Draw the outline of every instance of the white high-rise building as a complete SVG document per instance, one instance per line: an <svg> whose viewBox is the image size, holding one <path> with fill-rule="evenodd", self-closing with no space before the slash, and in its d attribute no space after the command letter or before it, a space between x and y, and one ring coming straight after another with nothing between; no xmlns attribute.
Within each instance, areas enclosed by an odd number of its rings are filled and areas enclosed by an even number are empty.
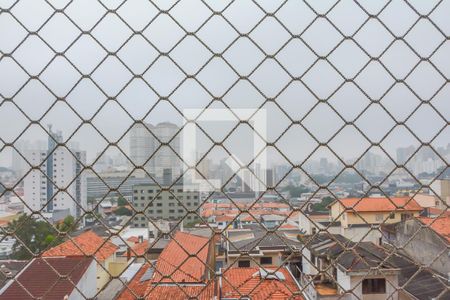
<svg viewBox="0 0 450 300"><path fill-rule="evenodd" d="M172 139L172 138L180 128L176 125L168 122L163 122L154 126L150 124L137 124L131 129L130 138L130 159L138 166L144 166L147 172L158 177L162 177L164 169L172 169L172 176L176 176L180 174L182 166L180 160L175 153L180 153L180 140L179 135ZM163 146L158 149L161 143L169 143L172 149L166 146Z"/></svg>
<svg viewBox="0 0 450 300"><path fill-rule="evenodd" d="M65 147L57 145L57 142L62 142L62 137L61 132L52 132L50 127L50 132L53 138L49 138L47 150L27 150L27 157L32 166L39 166L39 169L34 169L24 178L24 198L26 204L25 213L38 212L51 212L69 209L71 215L79 218L82 214L81 207L86 208L87 204L86 176L81 172L86 159L86 151L70 150Z"/></svg>

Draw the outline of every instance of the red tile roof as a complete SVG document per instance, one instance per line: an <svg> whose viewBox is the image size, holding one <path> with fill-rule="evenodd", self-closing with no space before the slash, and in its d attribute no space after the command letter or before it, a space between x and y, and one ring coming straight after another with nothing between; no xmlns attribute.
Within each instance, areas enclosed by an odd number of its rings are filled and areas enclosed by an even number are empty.
<svg viewBox="0 0 450 300"><path fill-rule="evenodd" d="M117 300L132 300L140 298L143 298L146 293L147 288L148 288L151 283L150 279L146 281L141 281L142 276L146 273L148 269L151 265L147 263L146 262L136 274L131 281L127 283L127 287L125 287L121 294L118 296Z"/></svg>
<svg viewBox="0 0 450 300"><path fill-rule="evenodd" d="M118 247L114 244L108 241L106 241L92 231L86 231L80 235L66 241L65 242L46 251L42 255L43 257L62 256L95 256L96 259L101 262L113 255L117 251Z"/></svg>
<svg viewBox="0 0 450 300"><path fill-rule="evenodd" d="M433 230L445 239L450 242L450 216L444 216L446 217L432 218L422 217L418 218L423 224L427 225Z"/></svg>
<svg viewBox="0 0 450 300"><path fill-rule="evenodd" d="M132 247L130 252L131 256L144 256L149 248L149 244L148 240L145 240L141 243L137 243L134 245Z"/></svg>
<svg viewBox="0 0 450 300"><path fill-rule="evenodd" d="M92 262L93 258L84 257L58 257L36 258L17 276L15 281L0 295L0 299L11 300L23 300L32 299L53 300L62 300L66 295L70 295ZM86 299L94 295L85 295ZM95 280L95 276L90 280Z"/></svg>
<svg viewBox="0 0 450 300"><path fill-rule="evenodd" d="M413 211L421 211L423 208L414 200L407 197L396 198L372 197L366 198L353 198L339 199L336 201L340 203L348 210L353 210L357 212L391 212L396 210Z"/></svg>
<svg viewBox="0 0 450 300"><path fill-rule="evenodd" d="M281 300L304 300L294 280L288 271L284 268L280 268L278 272L281 272L284 276L286 280L270 279L261 279L259 268L230 268L223 274L222 285L222 289L221 293L223 298L234 298L239 299L242 297L248 296L253 300L264 300L268 299ZM275 268L271 271L277 270Z"/></svg>
<svg viewBox="0 0 450 300"><path fill-rule="evenodd" d="M209 300L214 299L214 281L210 281L204 284L206 285L194 286L181 286L171 285L173 286L162 285L150 286L145 294L147 295L146 299L151 300L155 299L162 300L184 300L188 299L205 300Z"/></svg>
<svg viewBox="0 0 450 300"><path fill-rule="evenodd" d="M144 264L131 281L127 285L126 287L116 300L134 300L139 298L153 300L153 299L164 300L184 300L189 298L201 300L209 300L213 299L214 293L214 281L206 282L202 285L188 286L174 285L168 285L164 283L163 285L155 285L152 280L146 280L142 281L141 279L145 273L146 273L150 266L149 264Z"/></svg>
<svg viewBox="0 0 450 300"><path fill-rule="evenodd" d="M184 300L190 298L204 300L209 300L213 298L214 294L214 286L213 282L208 282L204 276L206 272L206 265L208 258L209 245L210 239L182 232L177 232L158 258L152 278L148 280L141 281L142 277L151 265L146 264L138 271L132 280L127 284L129 289L125 289L117 300L129 300L139 298L165 300ZM187 283L194 283L197 285L183 285ZM171 278L163 278L168 275ZM188 256L196 255L192 257Z"/></svg>
<svg viewBox="0 0 450 300"><path fill-rule="evenodd" d="M154 281L157 282L166 282L171 283L175 282L179 283L188 282L202 282L205 273L210 241L208 238L198 236L182 232L177 232L174 237L169 243L158 258L155 272ZM162 278L165 276L169 276L171 278ZM191 255L195 255L196 256L188 257Z"/></svg>

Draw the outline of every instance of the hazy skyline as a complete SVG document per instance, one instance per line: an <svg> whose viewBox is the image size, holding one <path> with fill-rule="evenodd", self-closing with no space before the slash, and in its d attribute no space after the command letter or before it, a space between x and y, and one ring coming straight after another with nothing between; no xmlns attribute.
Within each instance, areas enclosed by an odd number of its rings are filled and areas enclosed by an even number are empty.
<svg viewBox="0 0 450 300"><path fill-rule="evenodd" d="M0 137L5 142L11 142L34 120L44 126L51 124L87 152L90 161L111 142L128 151L128 135L123 136L136 119L156 123L168 121L182 126L183 118L177 110L196 108L261 108L267 111L267 142L274 142L285 155L301 162L320 143L328 143L344 161L359 156L371 145L379 143L394 158L396 148L427 143L439 133L431 144L435 148L447 145L450 138L448 124L450 117L450 65L448 60L450 20L443 12L450 7L450 1L443 1L438 9L431 11L437 1L266 1L206 1L210 8L198 1L182 1L171 7L176 1L99 1L74 1L66 7L59 1L50 1L54 8L42 1L21 1L10 8L14 1L2 0L0 8L11 9L11 14L0 11ZM225 144L232 151L253 153L247 137L252 134L243 123ZM200 124L219 142L238 122L237 118L234 123ZM46 140L46 133L35 123L29 127L21 140ZM5 148L0 155L0 163L4 165L11 160L10 149ZM204 152L214 144L206 142L200 149ZM350 122L335 138L331 138L346 122ZM110 9L120 7L116 13L108 13L103 5ZM55 13L55 9L62 9L71 19L60 13ZM57 97L61 98L51 110L47 111ZM74 134L83 121L91 121L92 125L86 123ZM419 14L430 14L430 19L420 18ZM396 123L404 121L411 131ZM37 29L39 36L26 34ZM210 9L224 12L214 16ZM1 54L11 52L14 60ZM379 19L369 18L367 13L377 15ZM29 78L37 74L42 82ZM169 8L170 16L160 12ZM431 59L421 62L419 55ZM326 14L326 18L318 18L316 14ZM55 52L63 52L64 56L55 56ZM12 103L1 99L12 97ZM105 136L105 140L92 126L96 128ZM291 123L300 121L303 127ZM223 54L214 58L214 52Z"/></svg>

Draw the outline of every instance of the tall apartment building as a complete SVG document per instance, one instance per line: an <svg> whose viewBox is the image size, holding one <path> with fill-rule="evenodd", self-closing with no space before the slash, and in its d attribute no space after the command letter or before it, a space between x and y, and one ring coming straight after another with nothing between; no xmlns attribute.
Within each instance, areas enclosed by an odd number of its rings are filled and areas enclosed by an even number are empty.
<svg viewBox="0 0 450 300"><path fill-rule="evenodd" d="M133 205L138 212L143 212L146 216L138 215L136 216L133 222L134 227L148 227L148 219L155 220L163 219L168 220L178 220L186 216L184 223L188 223L198 221L198 216L193 214L188 214L188 210L197 210L200 204L199 193L198 189L193 186L187 187L180 183L174 184L169 191L161 191L160 187L156 184L151 183L147 184L134 185L133 189Z"/></svg>
<svg viewBox="0 0 450 300"><path fill-rule="evenodd" d="M30 213L34 211L48 212L49 213L62 210L69 210L71 215L78 217L82 215L80 206L87 207L86 188L86 179L85 175L80 173L86 160L86 152L72 149L69 151L66 147L58 146L63 140L61 132L54 132L49 128L51 137L48 138L48 148L45 150L28 150L27 157L32 166L39 166L39 169L34 169L24 178L24 200L28 207L25 207L25 212Z"/></svg>
<svg viewBox="0 0 450 300"><path fill-rule="evenodd" d="M164 169L171 169L173 176L180 175L182 166L180 161L173 151L180 154L180 139L177 135L170 143L170 145L174 151L167 147L162 147L158 149L161 143L169 142L179 129L177 125L167 122L157 124L156 126L149 124L137 124L130 130L130 159L137 165L143 165L147 172L155 176L162 177Z"/></svg>

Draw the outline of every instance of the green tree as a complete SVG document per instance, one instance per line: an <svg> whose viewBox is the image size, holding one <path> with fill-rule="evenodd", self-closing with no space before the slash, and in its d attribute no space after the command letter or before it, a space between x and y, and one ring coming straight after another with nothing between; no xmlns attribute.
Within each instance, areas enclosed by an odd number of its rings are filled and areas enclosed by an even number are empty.
<svg viewBox="0 0 450 300"><path fill-rule="evenodd" d="M301 194L309 192L310 190L306 187L302 185L298 186L288 185L284 190L284 191L288 191L291 197L300 197L301 195Z"/></svg>
<svg viewBox="0 0 450 300"><path fill-rule="evenodd" d="M63 221L63 222L57 225L57 229L62 232L66 233L74 230L75 228L75 219L72 215L68 215Z"/></svg>
<svg viewBox="0 0 450 300"><path fill-rule="evenodd" d="M16 242L13 246L13 254L11 255L13 259L30 259L35 254L39 254L51 246L54 246L62 242L62 238L58 236L58 232L52 225L45 221L39 220L23 214L17 219L10 222L6 228L6 231L16 238Z"/></svg>
<svg viewBox="0 0 450 300"><path fill-rule="evenodd" d="M117 201L119 207L120 206L124 206L128 205L128 202L127 201L124 197L120 196Z"/></svg>
<svg viewBox="0 0 450 300"><path fill-rule="evenodd" d="M123 206L120 207L115 210L115 214L120 216L127 215L125 216L130 216L132 215L132 211L127 208Z"/></svg>
<svg viewBox="0 0 450 300"><path fill-rule="evenodd" d="M330 209L328 209L328 205L332 203L334 200L334 198L327 196L328 197L324 197L320 203L318 203L312 204L312 210L316 212L326 212Z"/></svg>

